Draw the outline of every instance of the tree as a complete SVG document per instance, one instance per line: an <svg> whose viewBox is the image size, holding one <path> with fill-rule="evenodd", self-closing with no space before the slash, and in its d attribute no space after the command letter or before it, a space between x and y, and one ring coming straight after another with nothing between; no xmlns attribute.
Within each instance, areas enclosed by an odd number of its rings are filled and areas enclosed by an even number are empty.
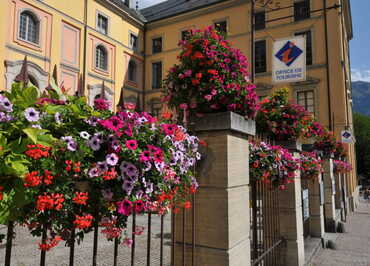
<svg viewBox="0 0 370 266"><path fill-rule="evenodd" d="M357 170L358 174L370 179L370 117L359 113L354 113L354 131L356 139L356 145L355 143L357 162Z"/></svg>

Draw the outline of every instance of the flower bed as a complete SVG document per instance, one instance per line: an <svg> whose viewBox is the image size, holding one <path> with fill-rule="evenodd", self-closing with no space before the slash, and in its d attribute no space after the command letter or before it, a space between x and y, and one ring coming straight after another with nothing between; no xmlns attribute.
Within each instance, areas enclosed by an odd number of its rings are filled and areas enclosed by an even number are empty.
<svg viewBox="0 0 370 266"><path fill-rule="evenodd" d="M250 170L250 177L255 180L263 180L261 181L267 184L270 184L281 189L286 189L286 185L290 183L294 182L295 175L295 171L299 169L300 165L299 159L294 158L292 154L287 150L278 146L272 146L264 142L255 143L251 142L249 146L250 152L249 164Z"/></svg>
<svg viewBox="0 0 370 266"><path fill-rule="evenodd" d="M209 27L204 30L191 30L188 39L180 42L179 44L182 50L179 59L180 63L171 68L168 75L163 84L166 91L164 99L172 108L199 115L203 113L209 113L231 111L238 113L248 118L254 118L257 108L257 96L254 90L255 86L248 82L248 64L244 55L237 49L232 48L222 35L211 27Z"/></svg>
<svg viewBox="0 0 370 266"><path fill-rule="evenodd" d="M41 236L43 230L47 229L49 238L40 243L40 249L48 250L55 246L61 239L69 241L74 228L77 238L83 239L83 234L92 230L92 226L97 224L104 227L102 231L110 240L116 238L125 243L129 242L125 229L128 216L148 212L163 214L172 209L176 212L180 208L189 208L191 204L187 198L198 189L192 170L200 155L198 151L198 138L189 134L185 128L170 121L159 121L147 113L137 113L129 110L113 113L107 110L109 104L101 99L95 101L96 109L89 107L84 98L59 95L57 99L49 98L39 99L35 88L29 87L21 91L16 84L11 92L1 97L2 103L7 102L6 109L0 105L2 113L7 117L0 122L1 159L8 163L0 166L0 176L7 177L0 179L2 200L0 204L3 211L0 218L3 224L10 220L15 221L28 226L33 235ZM65 102L60 98L66 97Z"/></svg>

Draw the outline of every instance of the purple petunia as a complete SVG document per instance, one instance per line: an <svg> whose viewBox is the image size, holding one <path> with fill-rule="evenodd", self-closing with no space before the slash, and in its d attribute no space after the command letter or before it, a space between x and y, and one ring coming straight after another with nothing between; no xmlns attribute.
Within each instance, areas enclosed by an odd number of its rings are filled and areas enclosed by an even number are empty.
<svg viewBox="0 0 370 266"><path fill-rule="evenodd" d="M8 122L14 119L13 118L11 115L10 115L3 112L0 112L0 122Z"/></svg>
<svg viewBox="0 0 370 266"><path fill-rule="evenodd" d="M33 108L31 107L29 108L27 108L24 112L25 117L27 121L32 122L36 122L38 121L40 116L39 117L39 112Z"/></svg>
<svg viewBox="0 0 370 266"><path fill-rule="evenodd" d="M134 182L130 180L126 179L128 180L125 180L122 186L122 189L129 195L130 195L134 187Z"/></svg>
<svg viewBox="0 0 370 266"><path fill-rule="evenodd" d="M9 100L9 99L4 96L0 94L0 111L11 112L13 111L13 105Z"/></svg>
<svg viewBox="0 0 370 266"><path fill-rule="evenodd" d="M99 169L96 167L92 168L88 171L88 174L90 178L99 176Z"/></svg>
<svg viewBox="0 0 370 266"><path fill-rule="evenodd" d="M67 145L67 149L70 151L76 151L77 147L77 143L76 142L72 140L73 141L68 142Z"/></svg>
<svg viewBox="0 0 370 266"><path fill-rule="evenodd" d="M111 166L115 166L118 162L118 158L119 159L117 155L114 153L110 153L112 154L108 154L106 157L106 163Z"/></svg>
<svg viewBox="0 0 370 266"><path fill-rule="evenodd" d="M106 162L98 162L97 165L97 167L100 173L104 173L104 172L108 171L108 166Z"/></svg>
<svg viewBox="0 0 370 266"><path fill-rule="evenodd" d="M101 142L98 137L95 136L93 137L88 141L88 145L92 150L97 151L99 150L101 146L100 143Z"/></svg>
<svg viewBox="0 0 370 266"><path fill-rule="evenodd" d="M58 124L61 124L62 122L61 116L59 112L56 112L54 115L55 122Z"/></svg>

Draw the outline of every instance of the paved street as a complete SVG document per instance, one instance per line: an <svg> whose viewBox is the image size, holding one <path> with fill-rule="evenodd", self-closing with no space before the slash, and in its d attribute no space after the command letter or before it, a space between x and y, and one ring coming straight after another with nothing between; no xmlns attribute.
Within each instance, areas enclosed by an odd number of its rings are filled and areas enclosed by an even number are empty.
<svg viewBox="0 0 370 266"><path fill-rule="evenodd" d="M40 254L37 243L41 240L29 235L28 230L18 226L16 229L17 234L14 243L12 257L12 266L32 266L39 265ZM143 234L137 237L136 248L135 265L146 265L147 250L146 245L147 241L147 216L137 216L137 226L144 226L145 230ZM82 244L75 249L75 266L90 266L92 262L93 233L89 233L86 237ZM46 265L51 266L60 266L69 265L69 249L64 246L64 242L60 242L59 246L48 252L47 251ZM151 265L159 265L160 239L160 219L157 215L152 217ZM113 266L113 242L107 241L100 233L98 252L98 266ZM167 214L164 225L165 236L164 243L164 265L167 266L170 264L170 215ZM119 261L118 265L123 266L130 265L131 249L121 245L119 248ZM0 265L4 265L5 247L3 243L0 247ZM1 234L6 232L5 228L0 228ZM128 227L131 228L131 223Z"/></svg>
<svg viewBox="0 0 370 266"><path fill-rule="evenodd" d="M328 249L322 250L319 253L314 259L312 265L315 266L363 266L370 266L370 205L363 202L361 202L360 206L354 215L350 216L346 228L347 233L337 235L336 243L337 249L333 250Z"/></svg>

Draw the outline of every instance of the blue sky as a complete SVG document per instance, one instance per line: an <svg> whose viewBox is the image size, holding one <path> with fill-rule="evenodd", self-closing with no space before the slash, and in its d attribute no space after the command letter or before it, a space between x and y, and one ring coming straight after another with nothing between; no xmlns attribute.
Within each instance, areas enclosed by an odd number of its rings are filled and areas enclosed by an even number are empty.
<svg viewBox="0 0 370 266"><path fill-rule="evenodd" d="M353 25L354 37L350 42L352 77L353 81L358 80L362 80L370 82L370 25L369 20L370 0L351 0L351 4Z"/></svg>
<svg viewBox="0 0 370 266"><path fill-rule="evenodd" d="M370 24L369 22L370 0L351 0L352 15L354 36L350 43L350 53L352 73L352 80L354 81L361 80L370 82ZM165 1L163 0L139 0L140 8L141 8L156 4Z"/></svg>

